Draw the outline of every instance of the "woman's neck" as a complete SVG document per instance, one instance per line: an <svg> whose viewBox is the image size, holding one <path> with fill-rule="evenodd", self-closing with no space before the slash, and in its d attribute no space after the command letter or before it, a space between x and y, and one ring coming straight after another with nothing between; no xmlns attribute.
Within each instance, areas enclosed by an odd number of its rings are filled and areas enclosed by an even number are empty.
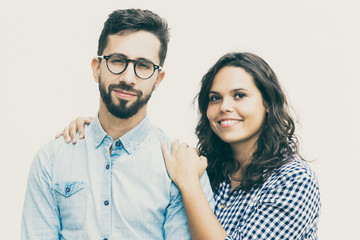
<svg viewBox="0 0 360 240"><path fill-rule="evenodd" d="M236 168L231 171L230 170L229 176L231 180L231 191L232 191L238 187L241 183L243 175L244 169L249 165L252 160L253 154L255 152L256 148L256 142L254 143L249 144L249 142L245 143L239 143L235 144L235 143L230 145L232 150L233 158L235 162L235 167ZM241 167L236 167L239 166Z"/></svg>
<svg viewBox="0 0 360 240"><path fill-rule="evenodd" d="M250 163L252 159L252 157L257 147L256 144L256 142L252 143L235 143L230 145L230 146L232 150L233 159L239 163L241 167L242 168Z"/></svg>

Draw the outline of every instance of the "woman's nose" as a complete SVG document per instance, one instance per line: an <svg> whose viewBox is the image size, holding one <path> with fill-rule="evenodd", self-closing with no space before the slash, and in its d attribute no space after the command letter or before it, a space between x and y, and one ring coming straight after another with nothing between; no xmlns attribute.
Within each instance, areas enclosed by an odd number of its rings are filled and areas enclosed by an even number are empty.
<svg viewBox="0 0 360 240"><path fill-rule="evenodd" d="M232 112L233 110L233 101L232 99L228 97L224 97L222 103L221 101L220 111L223 112Z"/></svg>

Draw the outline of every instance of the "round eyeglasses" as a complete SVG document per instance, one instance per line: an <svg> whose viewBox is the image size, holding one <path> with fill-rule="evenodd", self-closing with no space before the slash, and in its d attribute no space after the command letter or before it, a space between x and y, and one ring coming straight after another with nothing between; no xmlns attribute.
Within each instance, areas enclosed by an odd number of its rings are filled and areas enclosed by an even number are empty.
<svg viewBox="0 0 360 240"><path fill-rule="evenodd" d="M109 71L114 74L119 74L123 73L126 69L129 63L129 62L133 62L134 66L134 72L137 77L144 80L149 79L154 73L156 69L161 70L161 66L156 65L153 63L149 61L144 59L136 60L129 59L120 54L113 54L105 56L103 55L98 57L106 60L106 64Z"/></svg>

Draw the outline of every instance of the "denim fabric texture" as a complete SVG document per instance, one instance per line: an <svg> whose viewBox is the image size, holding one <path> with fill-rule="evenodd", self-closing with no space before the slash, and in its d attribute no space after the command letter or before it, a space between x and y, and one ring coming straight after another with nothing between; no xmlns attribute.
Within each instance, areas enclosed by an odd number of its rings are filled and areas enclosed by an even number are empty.
<svg viewBox="0 0 360 240"><path fill-rule="evenodd" d="M85 130L85 138L74 144L68 144L61 138L50 141L39 150L34 159L29 174L22 218L22 239L26 240L37 239L67 239L71 240L82 239L96 239L100 240L109 239L190 239L185 212L180 191L168 176L159 143L164 142L170 146L170 139L159 129L151 124L147 117L136 127L115 141L104 131L97 116ZM213 195L206 172L201 179L202 187L212 207L214 207Z"/></svg>

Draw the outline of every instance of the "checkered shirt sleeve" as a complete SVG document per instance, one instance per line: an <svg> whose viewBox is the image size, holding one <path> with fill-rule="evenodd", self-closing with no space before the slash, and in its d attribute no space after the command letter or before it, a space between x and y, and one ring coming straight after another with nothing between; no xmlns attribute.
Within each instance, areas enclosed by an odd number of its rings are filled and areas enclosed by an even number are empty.
<svg viewBox="0 0 360 240"><path fill-rule="evenodd" d="M226 240L253 239L317 239L317 229L320 207L320 195L317 180L314 172L310 170L306 163L299 159L297 159L283 166L278 172L273 174L263 185L256 189L251 190L247 195L242 191L238 189L230 193L230 183L224 182L215 196L216 204L215 209L215 213L223 227L228 233Z"/></svg>

